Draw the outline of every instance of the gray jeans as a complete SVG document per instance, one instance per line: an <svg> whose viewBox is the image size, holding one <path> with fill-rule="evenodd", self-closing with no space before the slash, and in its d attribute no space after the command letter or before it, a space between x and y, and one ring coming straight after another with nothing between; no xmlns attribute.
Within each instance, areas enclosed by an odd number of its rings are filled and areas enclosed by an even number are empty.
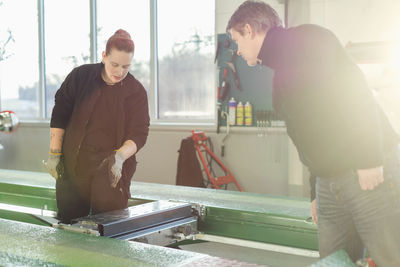
<svg viewBox="0 0 400 267"><path fill-rule="evenodd" d="M317 208L320 256L325 257L341 248L345 249L353 261L362 257L363 247L367 249L368 254L379 267L400 266L400 151L397 149L385 157L384 166L384 182L372 190L365 191L361 189L356 171L350 171L339 176L330 178L317 178Z"/></svg>

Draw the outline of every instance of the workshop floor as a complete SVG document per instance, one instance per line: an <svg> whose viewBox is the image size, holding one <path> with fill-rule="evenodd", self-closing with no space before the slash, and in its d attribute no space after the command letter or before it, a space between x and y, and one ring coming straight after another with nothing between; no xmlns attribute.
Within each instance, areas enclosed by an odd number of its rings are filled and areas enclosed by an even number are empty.
<svg viewBox="0 0 400 267"><path fill-rule="evenodd" d="M224 258L237 260L245 262L253 263L275 267L299 267L308 266L317 261L318 259L275 252L251 248L241 247L237 246L211 242L202 243L180 246L182 250L197 252Z"/></svg>

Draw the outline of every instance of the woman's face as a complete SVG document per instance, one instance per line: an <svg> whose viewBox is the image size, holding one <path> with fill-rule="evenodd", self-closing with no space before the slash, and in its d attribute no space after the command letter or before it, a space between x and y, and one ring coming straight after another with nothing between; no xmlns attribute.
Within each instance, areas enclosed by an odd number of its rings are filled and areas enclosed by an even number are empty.
<svg viewBox="0 0 400 267"><path fill-rule="evenodd" d="M105 67L103 75L104 74L103 78L106 83L112 84L117 83L123 80L127 76L131 63L133 56L133 52L127 52L118 50L113 48L107 56L105 52L102 53L102 59Z"/></svg>

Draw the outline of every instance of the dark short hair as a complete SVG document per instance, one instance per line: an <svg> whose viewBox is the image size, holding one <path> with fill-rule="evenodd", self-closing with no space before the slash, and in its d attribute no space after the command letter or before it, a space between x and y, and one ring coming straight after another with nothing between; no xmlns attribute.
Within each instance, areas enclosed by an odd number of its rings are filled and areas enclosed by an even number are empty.
<svg viewBox="0 0 400 267"><path fill-rule="evenodd" d="M270 28L280 26L282 25L281 19L279 17L276 11L270 6L264 2L255 0L247 0L239 6L231 17L227 25L226 31L229 35L232 28L243 35L243 29L246 24L248 24L258 33L267 32Z"/></svg>
<svg viewBox="0 0 400 267"><path fill-rule="evenodd" d="M120 51L124 51L130 53L130 52L134 53L134 43L129 33L122 29L118 29L108 40L106 46L106 53L108 56L112 48L114 48Z"/></svg>

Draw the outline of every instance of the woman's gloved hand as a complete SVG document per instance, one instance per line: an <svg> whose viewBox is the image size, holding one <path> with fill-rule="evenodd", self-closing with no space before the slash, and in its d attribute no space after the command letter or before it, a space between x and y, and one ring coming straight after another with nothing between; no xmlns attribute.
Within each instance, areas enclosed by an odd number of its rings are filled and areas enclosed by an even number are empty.
<svg viewBox="0 0 400 267"><path fill-rule="evenodd" d="M111 187L115 188L121 178L122 174L122 169L125 159L121 152L120 151L116 151L103 160L99 168L102 170L105 168L109 171L109 174L108 174L110 182Z"/></svg>
<svg viewBox="0 0 400 267"><path fill-rule="evenodd" d="M62 153L54 153L50 152L47 161L44 161L43 159L43 163L48 173L56 179L61 178L64 174L64 167Z"/></svg>

